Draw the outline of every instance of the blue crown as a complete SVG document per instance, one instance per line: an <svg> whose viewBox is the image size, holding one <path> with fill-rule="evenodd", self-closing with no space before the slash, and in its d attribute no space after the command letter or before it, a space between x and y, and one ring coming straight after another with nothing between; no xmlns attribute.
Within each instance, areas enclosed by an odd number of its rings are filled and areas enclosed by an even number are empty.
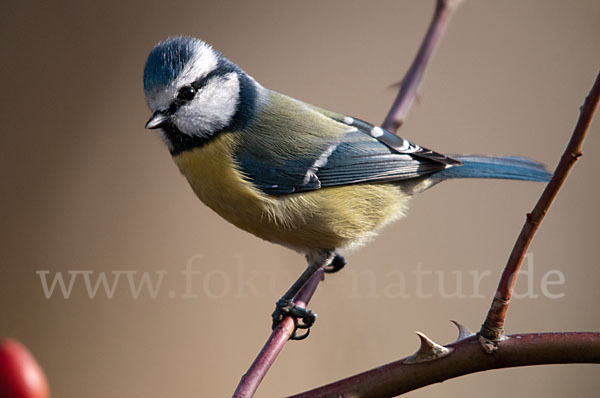
<svg viewBox="0 0 600 398"><path fill-rule="evenodd" d="M193 56L200 42L199 40L191 37L181 36L169 38L157 44L150 53L145 65L143 81L146 94L155 91L163 89L176 78L183 70L186 64Z"/></svg>

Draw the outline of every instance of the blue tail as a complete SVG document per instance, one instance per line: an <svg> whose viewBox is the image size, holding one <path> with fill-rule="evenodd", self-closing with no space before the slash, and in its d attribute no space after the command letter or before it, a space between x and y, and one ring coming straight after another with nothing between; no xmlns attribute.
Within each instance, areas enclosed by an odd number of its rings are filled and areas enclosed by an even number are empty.
<svg viewBox="0 0 600 398"><path fill-rule="evenodd" d="M526 158L513 156L499 157L490 157L471 155L464 155L450 156L461 161L464 163L460 166L454 166L434 174L432 178L438 178L442 180L454 178L483 178L506 179L545 182L549 181L552 176L546 169L544 165Z"/></svg>

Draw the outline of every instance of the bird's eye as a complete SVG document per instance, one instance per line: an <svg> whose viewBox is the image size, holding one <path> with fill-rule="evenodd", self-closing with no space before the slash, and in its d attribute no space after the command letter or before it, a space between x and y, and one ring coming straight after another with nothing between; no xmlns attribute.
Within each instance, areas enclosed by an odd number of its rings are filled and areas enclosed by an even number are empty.
<svg viewBox="0 0 600 398"><path fill-rule="evenodd" d="M181 88L178 93L177 98L180 101L189 101L193 99L196 94L196 90L193 86L189 85Z"/></svg>

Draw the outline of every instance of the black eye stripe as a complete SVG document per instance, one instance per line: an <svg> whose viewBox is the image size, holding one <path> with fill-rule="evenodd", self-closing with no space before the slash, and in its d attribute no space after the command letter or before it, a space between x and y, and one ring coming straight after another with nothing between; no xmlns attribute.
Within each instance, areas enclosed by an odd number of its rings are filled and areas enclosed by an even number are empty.
<svg viewBox="0 0 600 398"><path fill-rule="evenodd" d="M212 72L211 72L204 77L193 82L192 85L195 89L199 91L201 89L208 83L208 81L212 79L217 74L212 74Z"/></svg>
<svg viewBox="0 0 600 398"><path fill-rule="evenodd" d="M209 81L216 77L222 77L234 71L231 70L215 69L207 74L207 75L195 81L191 84L197 91L201 90Z"/></svg>

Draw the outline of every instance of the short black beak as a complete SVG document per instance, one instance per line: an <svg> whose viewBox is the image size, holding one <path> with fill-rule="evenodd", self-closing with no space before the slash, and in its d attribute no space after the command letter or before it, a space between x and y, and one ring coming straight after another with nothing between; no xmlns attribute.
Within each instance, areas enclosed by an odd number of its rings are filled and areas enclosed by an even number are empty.
<svg viewBox="0 0 600 398"><path fill-rule="evenodd" d="M161 127L165 125L169 119L169 117L162 111L156 111L147 122L145 126L146 129L156 129Z"/></svg>

